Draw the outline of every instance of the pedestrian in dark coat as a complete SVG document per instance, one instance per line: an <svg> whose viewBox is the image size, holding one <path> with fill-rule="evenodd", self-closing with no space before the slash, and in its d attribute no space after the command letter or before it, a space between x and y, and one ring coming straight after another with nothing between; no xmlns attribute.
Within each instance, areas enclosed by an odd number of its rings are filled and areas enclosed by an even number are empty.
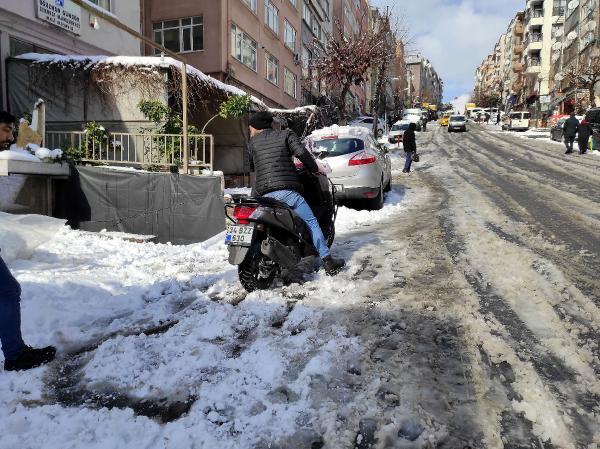
<svg viewBox="0 0 600 449"><path fill-rule="evenodd" d="M578 139L579 153L584 154L588 151L589 139L593 131L591 126L589 122L584 119L581 122L578 127Z"/></svg>
<svg viewBox="0 0 600 449"><path fill-rule="evenodd" d="M563 130L565 145L567 149L565 154L569 154L573 152L573 147L579 124L579 122L575 115L575 112L572 112L570 118L566 120L563 126Z"/></svg>
<svg viewBox="0 0 600 449"><path fill-rule="evenodd" d="M402 173L409 173L411 167L413 156L417 152L416 141L416 136L415 132L417 128L415 123L410 123L408 129L404 132L403 139L403 144L405 155L405 165Z"/></svg>

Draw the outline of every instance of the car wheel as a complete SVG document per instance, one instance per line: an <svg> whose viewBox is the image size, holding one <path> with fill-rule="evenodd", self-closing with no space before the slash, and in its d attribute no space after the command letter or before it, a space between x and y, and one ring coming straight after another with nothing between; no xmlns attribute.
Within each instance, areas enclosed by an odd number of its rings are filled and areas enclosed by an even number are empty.
<svg viewBox="0 0 600 449"><path fill-rule="evenodd" d="M392 190L392 186L391 175L390 178L384 189L384 192L390 192Z"/></svg>
<svg viewBox="0 0 600 449"><path fill-rule="evenodd" d="M383 208L384 202L384 191L382 183L379 188L379 191L377 196L371 199L367 199L367 209L370 210L380 210Z"/></svg>

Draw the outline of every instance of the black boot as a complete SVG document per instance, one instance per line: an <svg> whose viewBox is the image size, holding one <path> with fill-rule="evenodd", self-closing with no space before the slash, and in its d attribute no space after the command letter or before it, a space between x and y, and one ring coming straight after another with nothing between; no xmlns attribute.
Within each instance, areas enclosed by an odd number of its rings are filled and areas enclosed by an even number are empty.
<svg viewBox="0 0 600 449"><path fill-rule="evenodd" d="M345 266L345 262L341 259L335 259L330 256L326 256L328 257L323 258L323 266L327 275L332 276L338 274L341 269Z"/></svg>
<svg viewBox="0 0 600 449"><path fill-rule="evenodd" d="M18 371L31 369L47 363L51 361L55 358L56 348L50 346L43 348L39 348L39 349L26 346L20 356L14 360L5 360L4 367L4 371Z"/></svg>

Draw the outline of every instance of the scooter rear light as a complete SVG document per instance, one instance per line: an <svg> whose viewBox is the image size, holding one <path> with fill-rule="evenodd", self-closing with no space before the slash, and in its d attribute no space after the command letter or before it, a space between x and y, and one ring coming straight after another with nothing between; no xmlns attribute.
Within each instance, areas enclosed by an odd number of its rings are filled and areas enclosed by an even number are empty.
<svg viewBox="0 0 600 449"><path fill-rule="evenodd" d="M350 159L348 163L349 166L355 166L366 165L371 164L376 162L377 160L376 156L365 151L362 151Z"/></svg>
<svg viewBox="0 0 600 449"><path fill-rule="evenodd" d="M233 215L236 220L238 224L249 224L249 219L254 211L258 208L257 207L245 206L236 206L234 209Z"/></svg>

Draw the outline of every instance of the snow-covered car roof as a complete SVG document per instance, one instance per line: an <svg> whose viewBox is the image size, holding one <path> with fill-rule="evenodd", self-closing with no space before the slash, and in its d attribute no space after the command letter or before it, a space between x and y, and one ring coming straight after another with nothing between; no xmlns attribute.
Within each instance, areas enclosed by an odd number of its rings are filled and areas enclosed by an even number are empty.
<svg viewBox="0 0 600 449"><path fill-rule="evenodd" d="M345 126L334 125L316 130L311 133L309 137L314 140L326 138L352 137L354 138L365 139L371 134L370 130L364 127L358 126Z"/></svg>

